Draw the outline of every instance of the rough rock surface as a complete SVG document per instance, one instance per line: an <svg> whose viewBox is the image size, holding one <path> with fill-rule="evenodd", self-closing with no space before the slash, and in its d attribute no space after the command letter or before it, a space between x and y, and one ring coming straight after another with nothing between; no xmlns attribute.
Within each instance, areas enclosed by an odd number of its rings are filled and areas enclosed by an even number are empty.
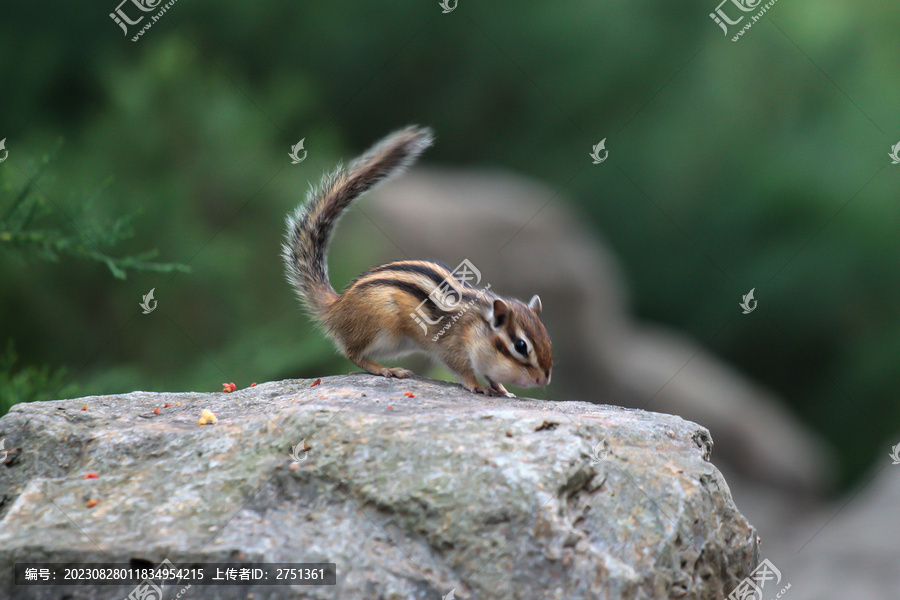
<svg viewBox="0 0 900 600"><path fill-rule="evenodd" d="M542 317L553 340L555 398L562 400L600 399L607 403L680 415L709 429L716 440L715 463L740 477L727 479L737 499L741 480L771 485L799 496L819 496L828 488L837 463L829 445L784 408L786 403L683 333L634 317L621 263L597 229L588 227L558 190L515 174L491 170L414 167L410 172L380 187L346 215L336 234L334 248L353 248L365 239L365 251L342 257L347 269L341 282L379 263L416 257L437 257L454 267L464 258L471 261L496 293L526 299L539 292L544 306ZM422 373L414 364L399 364Z"/></svg>
<svg viewBox="0 0 900 600"><path fill-rule="evenodd" d="M759 562L757 533L736 509L724 479L708 459L713 445L706 429L677 417L587 403L485 398L448 383L351 375L321 379L272 382L230 393L137 393L18 405L0 420L0 435L9 454L0 468L0 589L4 598L124 598L133 586L14 587L11 568L14 562L161 562L334 562L338 566L336 587L192 587L183 598L251 598L434 599L455 591L456 599L724 598ZM203 408L218 415L217 425L197 425ZM304 440L306 449L295 464L289 453Z"/></svg>

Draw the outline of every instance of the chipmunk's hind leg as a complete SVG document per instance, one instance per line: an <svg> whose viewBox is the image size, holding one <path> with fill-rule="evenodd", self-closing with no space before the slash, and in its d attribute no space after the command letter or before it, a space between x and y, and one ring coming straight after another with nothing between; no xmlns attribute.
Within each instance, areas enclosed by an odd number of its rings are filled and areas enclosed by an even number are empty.
<svg viewBox="0 0 900 600"><path fill-rule="evenodd" d="M371 374L391 378L391 377L403 379L411 377L415 374L407 369L386 367L370 359L348 356L348 359L356 365Z"/></svg>
<svg viewBox="0 0 900 600"><path fill-rule="evenodd" d="M403 378L413 377L414 373L406 369L386 367L372 359L386 359L403 355L420 349L420 345L407 335L403 327L412 327L412 320L395 307L398 302L395 296L397 292L392 288L386 289L382 286L351 284L325 314L326 329L346 358L370 374L386 377Z"/></svg>

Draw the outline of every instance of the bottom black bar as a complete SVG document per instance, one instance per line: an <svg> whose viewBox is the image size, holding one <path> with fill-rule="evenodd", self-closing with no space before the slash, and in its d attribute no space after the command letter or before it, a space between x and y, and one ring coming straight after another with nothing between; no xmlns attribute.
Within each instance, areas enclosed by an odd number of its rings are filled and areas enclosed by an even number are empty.
<svg viewBox="0 0 900 600"><path fill-rule="evenodd" d="M196 563L176 565L166 559L157 566L135 566L129 563L15 563L15 585L102 585L145 584L149 586L178 585L336 585L336 563Z"/></svg>

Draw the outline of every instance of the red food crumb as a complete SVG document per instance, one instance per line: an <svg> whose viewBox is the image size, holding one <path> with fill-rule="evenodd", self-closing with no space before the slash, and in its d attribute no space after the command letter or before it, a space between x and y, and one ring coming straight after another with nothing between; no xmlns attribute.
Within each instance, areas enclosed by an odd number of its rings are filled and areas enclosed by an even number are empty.
<svg viewBox="0 0 900 600"><path fill-rule="evenodd" d="M404 395L405 396L409 398L414 398L415 396L413 393L409 392L405 392Z"/></svg>
<svg viewBox="0 0 900 600"><path fill-rule="evenodd" d="M321 378L319 378L314 382L312 383L310 387L316 386L320 384L321 384Z"/></svg>
<svg viewBox="0 0 900 600"><path fill-rule="evenodd" d="M166 403L164 404L164 408L167 408L175 406L174 404Z"/></svg>
<svg viewBox="0 0 900 600"><path fill-rule="evenodd" d="M89 472L84 475L84 479L95 479L99 477L97 473L95 472Z"/></svg>
<svg viewBox="0 0 900 600"><path fill-rule="evenodd" d="M392 405L388 405L387 407L388 409L392 409L393 408Z"/></svg>
<svg viewBox="0 0 900 600"><path fill-rule="evenodd" d="M254 383L251 383L250 387L254 387L258 384L256 382L252 382Z"/></svg>
<svg viewBox="0 0 900 600"><path fill-rule="evenodd" d="M98 504L98 500L96 499L91 499L86 503L87 508L91 508Z"/></svg>
<svg viewBox="0 0 900 600"><path fill-rule="evenodd" d="M160 413L160 411L158 407L155 407L152 412L157 415L161 414Z"/></svg>
<svg viewBox="0 0 900 600"><path fill-rule="evenodd" d="M230 383L223 383L223 392L228 393L235 391L236 387L236 385L232 382Z"/></svg>
<svg viewBox="0 0 900 600"><path fill-rule="evenodd" d="M87 410L87 406L86 405L84 406L79 410L85 411Z"/></svg>

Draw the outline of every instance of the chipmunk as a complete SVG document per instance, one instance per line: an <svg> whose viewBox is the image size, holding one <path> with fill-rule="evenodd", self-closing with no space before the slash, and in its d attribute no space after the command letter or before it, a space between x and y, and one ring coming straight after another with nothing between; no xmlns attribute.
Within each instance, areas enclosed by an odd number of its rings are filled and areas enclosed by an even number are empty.
<svg viewBox="0 0 900 600"><path fill-rule="evenodd" d="M486 288L480 289L471 286L465 273L460 278L443 264L422 260L406 260L380 265L362 273L339 295L329 282L326 251L337 221L353 201L378 184L404 171L434 141L430 129L411 126L390 135L345 168L341 165L324 177L319 186L310 190L305 201L286 217L287 231L282 249L287 278L303 305L347 359L370 374L404 379L413 375L412 371L382 366L372 357L394 357L419 350L447 366L471 392L494 396L515 397L504 388L504 383L525 387L547 385L551 380L552 356L550 339L540 318L542 303L537 294L526 304L518 300L501 298ZM478 374L486 380L489 386L479 385Z"/></svg>

